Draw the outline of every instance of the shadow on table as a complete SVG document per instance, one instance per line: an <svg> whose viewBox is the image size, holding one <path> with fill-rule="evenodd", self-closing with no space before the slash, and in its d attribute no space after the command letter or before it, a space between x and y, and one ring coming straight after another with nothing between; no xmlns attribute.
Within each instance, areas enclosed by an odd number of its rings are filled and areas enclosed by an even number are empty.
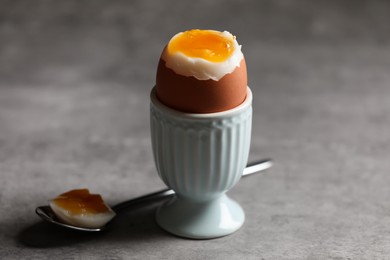
<svg viewBox="0 0 390 260"><path fill-rule="evenodd" d="M25 228L17 235L17 242L24 246L40 248L47 248L67 246L95 241L130 241L135 240L139 241L146 240L151 240L165 237L169 235L159 228L155 221L154 216L158 204L148 205L121 211L105 231L97 232L86 232L68 229L45 222L41 221Z"/></svg>

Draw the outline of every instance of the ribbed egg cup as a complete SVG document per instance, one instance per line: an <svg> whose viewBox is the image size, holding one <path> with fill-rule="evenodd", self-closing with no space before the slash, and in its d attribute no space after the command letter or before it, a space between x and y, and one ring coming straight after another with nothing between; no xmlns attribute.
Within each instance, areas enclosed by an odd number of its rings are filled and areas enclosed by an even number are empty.
<svg viewBox="0 0 390 260"><path fill-rule="evenodd" d="M150 108L152 148L156 167L160 177L167 186L175 191L175 195L171 200L159 207L156 213L156 220L160 227L169 232L178 236L194 239L209 239L228 235L236 231L243 225L245 218L244 212L239 204L229 198L225 193L239 181L248 159L250 144L252 116L252 93L248 87L245 101L237 107L223 112L200 114L181 112L167 107L158 100L154 88L151 93L151 104Z"/></svg>

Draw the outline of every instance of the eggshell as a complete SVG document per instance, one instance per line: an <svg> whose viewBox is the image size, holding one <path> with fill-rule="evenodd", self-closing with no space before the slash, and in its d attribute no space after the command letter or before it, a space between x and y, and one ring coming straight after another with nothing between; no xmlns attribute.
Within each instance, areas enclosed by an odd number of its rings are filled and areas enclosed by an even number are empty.
<svg viewBox="0 0 390 260"><path fill-rule="evenodd" d="M233 108L241 104L246 99L247 81L247 72L245 58L243 57L238 67L231 73L227 74L217 81L211 79L207 80L199 80L192 76L186 76L180 75L171 69L166 67L164 59L160 58L157 71L156 82L156 91L157 97L162 103L171 108L185 112L192 113L211 113L225 111Z"/></svg>
<svg viewBox="0 0 390 260"><path fill-rule="evenodd" d="M89 189L76 189L64 193L49 201L50 206L57 218L64 223L80 227L89 228L97 228L101 227L111 220L116 214L111 208L107 206L99 194L90 194Z"/></svg>

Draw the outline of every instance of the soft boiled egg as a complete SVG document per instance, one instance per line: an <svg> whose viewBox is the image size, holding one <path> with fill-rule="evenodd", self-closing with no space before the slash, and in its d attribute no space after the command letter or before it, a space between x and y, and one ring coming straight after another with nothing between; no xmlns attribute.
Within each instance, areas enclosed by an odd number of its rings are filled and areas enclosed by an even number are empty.
<svg viewBox="0 0 390 260"><path fill-rule="evenodd" d="M50 206L58 219L67 224L87 228L100 228L110 221L116 214L112 209L105 204L100 194L90 194L89 189L76 189L64 193L49 201Z"/></svg>
<svg viewBox="0 0 390 260"><path fill-rule="evenodd" d="M191 113L208 113L219 112L231 109L241 104L246 99L247 83L247 73L245 59L240 46L237 41L235 36L226 31L222 32L213 30L188 30L190 31L181 32L172 37L164 49L161 55L157 71L156 82L156 94L158 99L167 106L180 111Z"/></svg>

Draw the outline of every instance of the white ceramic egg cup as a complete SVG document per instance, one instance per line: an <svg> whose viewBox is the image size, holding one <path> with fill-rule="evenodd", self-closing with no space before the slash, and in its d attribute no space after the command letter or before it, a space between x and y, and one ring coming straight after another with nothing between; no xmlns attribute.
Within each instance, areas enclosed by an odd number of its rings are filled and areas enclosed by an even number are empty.
<svg viewBox="0 0 390 260"><path fill-rule="evenodd" d="M215 113L197 114L181 112L170 108L161 103L157 98L154 88L151 93L151 105L150 109L152 146L156 167L160 177L167 186L175 191L176 195L156 211L156 221L163 229L178 236L195 239L209 239L223 236L233 233L243 225L245 218L244 212L239 204L227 197L225 193L239 181L247 162L249 153L251 134L252 112L252 91L247 87L247 96L244 102L239 106L229 110Z"/></svg>

